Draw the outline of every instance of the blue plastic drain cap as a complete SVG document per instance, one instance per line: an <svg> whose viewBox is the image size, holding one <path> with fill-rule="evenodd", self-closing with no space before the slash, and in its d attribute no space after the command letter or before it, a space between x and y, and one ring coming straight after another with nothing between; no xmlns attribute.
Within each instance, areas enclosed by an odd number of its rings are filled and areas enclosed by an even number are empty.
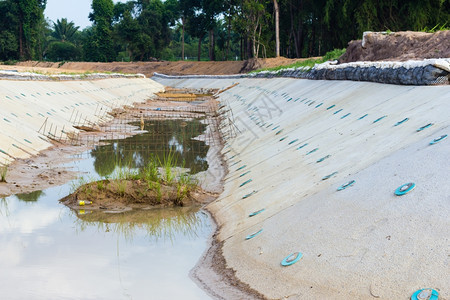
<svg viewBox="0 0 450 300"><path fill-rule="evenodd" d="M307 143L306 143L302 145L297 148L297 150L299 150L303 148L309 144Z"/></svg>
<svg viewBox="0 0 450 300"><path fill-rule="evenodd" d="M323 157L316 161L318 163L319 163L330 157L332 155L328 155L324 157Z"/></svg>
<svg viewBox="0 0 450 300"><path fill-rule="evenodd" d="M446 134L444 135L443 135L437 138L430 142L430 145L436 144L437 143L445 139L445 137L446 139L448 135Z"/></svg>
<svg viewBox="0 0 450 300"><path fill-rule="evenodd" d="M328 107L327 110L328 110L336 106L337 105L332 105Z"/></svg>
<svg viewBox="0 0 450 300"><path fill-rule="evenodd" d="M241 170L247 166L248 165L244 165L240 167L236 170L238 171Z"/></svg>
<svg viewBox="0 0 450 300"><path fill-rule="evenodd" d="M377 123L378 122L388 116L385 116L387 115L383 116L379 118L374 121L373 122L373 123Z"/></svg>
<svg viewBox="0 0 450 300"><path fill-rule="evenodd" d="M342 111L344 109L340 109L335 112L332 114L336 114Z"/></svg>
<svg viewBox="0 0 450 300"><path fill-rule="evenodd" d="M411 300L438 300L438 297L439 295L437 291L433 289L427 288L425 289L420 289L415 292L411 297Z"/></svg>
<svg viewBox="0 0 450 300"><path fill-rule="evenodd" d="M239 185L241 186L238 187L241 187L253 181L251 180L253 179L250 179L246 181Z"/></svg>
<svg viewBox="0 0 450 300"><path fill-rule="evenodd" d="M414 189L416 185L414 184L416 183L409 182L411 183L406 183L402 185L395 190L395 194L398 196L400 196L404 195Z"/></svg>
<svg viewBox="0 0 450 300"><path fill-rule="evenodd" d="M352 186L355 182L355 180L352 180L340 186L337 190L340 191L346 189L348 187Z"/></svg>
<svg viewBox="0 0 450 300"><path fill-rule="evenodd" d="M316 148L312 150L305 154L308 155L317 151L319 148Z"/></svg>
<svg viewBox="0 0 450 300"><path fill-rule="evenodd" d="M254 191L250 193L243 196L242 199L245 199L258 192L255 190Z"/></svg>
<svg viewBox="0 0 450 300"><path fill-rule="evenodd" d="M300 252L297 252L293 253L284 258L281 263L282 266L289 266L299 261L303 256L304 255Z"/></svg>
<svg viewBox="0 0 450 300"><path fill-rule="evenodd" d="M260 230L252 234L249 235L244 239L248 240L253 238L260 234L263 230L264 229L260 229Z"/></svg>
<svg viewBox="0 0 450 300"><path fill-rule="evenodd" d="M240 177L242 177L250 173L252 171L248 171L244 173L239 176Z"/></svg>
<svg viewBox="0 0 450 300"><path fill-rule="evenodd" d="M289 141L289 145L290 145L298 141L300 139L296 139L290 142Z"/></svg>
<svg viewBox="0 0 450 300"><path fill-rule="evenodd" d="M324 104L322 103L319 104L314 107L317 108L321 106L322 105Z"/></svg>
<svg viewBox="0 0 450 300"><path fill-rule="evenodd" d="M368 116L368 114L366 114L364 115L357 119L360 120L361 120Z"/></svg>
<svg viewBox="0 0 450 300"><path fill-rule="evenodd" d="M409 118L406 118L396 123L394 126L397 126L409 120Z"/></svg>
<svg viewBox="0 0 450 300"><path fill-rule="evenodd" d="M349 113L345 114L345 115L340 118L343 119L350 115L352 113Z"/></svg>
<svg viewBox="0 0 450 300"><path fill-rule="evenodd" d="M264 208L262 209L261 209L257 211L253 212L250 214L249 213L249 217L252 217L257 215L265 211L265 208Z"/></svg>
<svg viewBox="0 0 450 300"><path fill-rule="evenodd" d="M434 123L430 123L426 125L421 127L418 129L417 128L417 132L419 132L434 125Z"/></svg>
<svg viewBox="0 0 450 300"><path fill-rule="evenodd" d="M326 180L339 173L337 172L333 172L333 173L323 177L322 180Z"/></svg>

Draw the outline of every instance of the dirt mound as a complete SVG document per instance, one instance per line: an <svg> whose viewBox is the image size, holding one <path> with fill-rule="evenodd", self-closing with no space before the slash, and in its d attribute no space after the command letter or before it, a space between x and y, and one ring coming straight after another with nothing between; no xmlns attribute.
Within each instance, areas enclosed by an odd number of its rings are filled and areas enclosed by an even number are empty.
<svg viewBox="0 0 450 300"><path fill-rule="evenodd" d="M55 72L83 72L87 71L100 72L142 73L149 77L155 72L173 75L218 75L237 74L242 69L243 61L237 61L206 62L188 61L178 61L174 62L170 61L152 62L113 62L109 63L89 62L68 62L63 64L59 63L53 63L28 61L18 63L17 66L28 68L39 69L44 68L44 71Z"/></svg>
<svg viewBox="0 0 450 300"><path fill-rule="evenodd" d="M212 196L197 187L193 188L189 188L154 182L152 187L145 180L101 180L94 182L88 183L80 187L73 193L59 201L74 209L104 210L104 211L158 207L188 206L197 205L211 200Z"/></svg>
<svg viewBox="0 0 450 300"><path fill-rule="evenodd" d="M450 30L433 33L415 32L410 31L390 33L367 33L362 40L355 40L350 42L346 52L339 60L339 63L343 63L359 61L398 61L417 60L433 58L450 58Z"/></svg>
<svg viewBox="0 0 450 300"><path fill-rule="evenodd" d="M259 69L273 68L281 66L285 66L293 64L300 61L303 61L311 59L316 59L319 57L305 58L291 59L283 57L279 57L277 58L257 59L253 58L248 60L244 62L241 71L240 69L240 73L245 73L253 71Z"/></svg>
<svg viewBox="0 0 450 300"><path fill-rule="evenodd" d="M14 66L1 66L1 68L27 70L34 70L51 73L70 72L83 72L87 71L100 72L142 73L149 77L155 72L170 75L223 75L236 74L251 71L260 68L266 68L292 64L305 59L290 59L282 57L278 58L273 58L244 61L218 61L214 62L206 61L202 62L194 61L171 61L149 62L117 62L105 63L83 62L71 62L61 63L41 62L31 61L21 62Z"/></svg>

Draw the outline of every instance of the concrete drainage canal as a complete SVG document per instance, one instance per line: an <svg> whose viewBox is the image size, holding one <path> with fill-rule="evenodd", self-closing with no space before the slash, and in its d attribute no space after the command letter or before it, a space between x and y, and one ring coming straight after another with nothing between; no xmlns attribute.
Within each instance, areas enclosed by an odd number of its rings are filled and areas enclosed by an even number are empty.
<svg viewBox="0 0 450 300"><path fill-rule="evenodd" d="M201 208L216 197L220 185L218 177L211 190L203 189L206 176L212 177L208 167L208 151L221 145L214 117L216 107L211 96L190 94L184 91L172 91L144 104L116 112L115 120L96 131L92 128L71 141L74 147L90 145L89 150L75 155L73 161L66 164L67 168L78 171L78 178L61 186L0 199L0 279L3 297L10 299L54 299L59 298L82 299L209 299L208 295L189 278L189 273L204 252L213 229L210 218Z"/></svg>

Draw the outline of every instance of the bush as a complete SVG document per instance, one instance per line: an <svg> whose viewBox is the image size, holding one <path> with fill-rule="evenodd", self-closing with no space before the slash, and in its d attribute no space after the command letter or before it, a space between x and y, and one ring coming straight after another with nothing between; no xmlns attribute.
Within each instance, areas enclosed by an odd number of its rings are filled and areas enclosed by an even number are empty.
<svg viewBox="0 0 450 300"><path fill-rule="evenodd" d="M78 48L73 44L69 42L54 42L49 46L46 58L51 61L73 61L78 59L80 55L80 52Z"/></svg>

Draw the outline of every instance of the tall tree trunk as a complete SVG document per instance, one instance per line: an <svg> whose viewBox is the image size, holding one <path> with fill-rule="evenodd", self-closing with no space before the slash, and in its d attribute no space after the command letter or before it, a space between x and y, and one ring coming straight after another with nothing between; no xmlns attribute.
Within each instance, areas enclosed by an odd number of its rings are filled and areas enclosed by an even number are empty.
<svg viewBox="0 0 450 300"><path fill-rule="evenodd" d="M223 60L228 60L229 56L230 45L231 33L231 10L228 19L227 38L226 53L226 58Z"/></svg>
<svg viewBox="0 0 450 300"><path fill-rule="evenodd" d="M243 38L241 35L240 42L240 60L244 60L244 53L243 48L244 50L243 45Z"/></svg>
<svg viewBox="0 0 450 300"><path fill-rule="evenodd" d="M279 26L279 7L278 2L277 0L273 0L274 5L275 17L275 27L276 45L276 57L279 57L280 55L280 45Z"/></svg>
<svg viewBox="0 0 450 300"><path fill-rule="evenodd" d="M210 61L215 61L215 42L214 33L214 29L210 29L209 34L210 43L209 46L209 55Z"/></svg>
<svg viewBox="0 0 450 300"><path fill-rule="evenodd" d="M185 58L185 41L184 37L185 33L185 18L186 17L182 16L182 54L181 52L182 59L180 60L184 60Z"/></svg>
<svg viewBox="0 0 450 300"><path fill-rule="evenodd" d="M201 59L201 48L202 40L204 36L204 34L203 34L199 37L198 46L198 61L202 60Z"/></svg>
<svg viewBox="0 0 450 300"><path fill-rule="evenodd" d="M24 58L23 43L23 25L22 21L20 21L19 28L19 58L22 60Z"/></svg>
<svg viewBox="0 0 450 300"><path fill-rule="evenodd" d="M293 34L293 35L296 57L299 58L301 57L302 47L302 20L300 16L298 16L298 23L296 27L295 25L295 21L294 12L296 12L301 11L303 6L303 2L300 0L300 4L299 2L298 8L295 8L291 1L290 6L291 26L291 30Z"/></svg>
<svg viewBox="0 0 450 300"><path fill-rule="evenodd" d="M247 36L246 43L247 59L253 58L252 44L249 38Z"/></svg>

